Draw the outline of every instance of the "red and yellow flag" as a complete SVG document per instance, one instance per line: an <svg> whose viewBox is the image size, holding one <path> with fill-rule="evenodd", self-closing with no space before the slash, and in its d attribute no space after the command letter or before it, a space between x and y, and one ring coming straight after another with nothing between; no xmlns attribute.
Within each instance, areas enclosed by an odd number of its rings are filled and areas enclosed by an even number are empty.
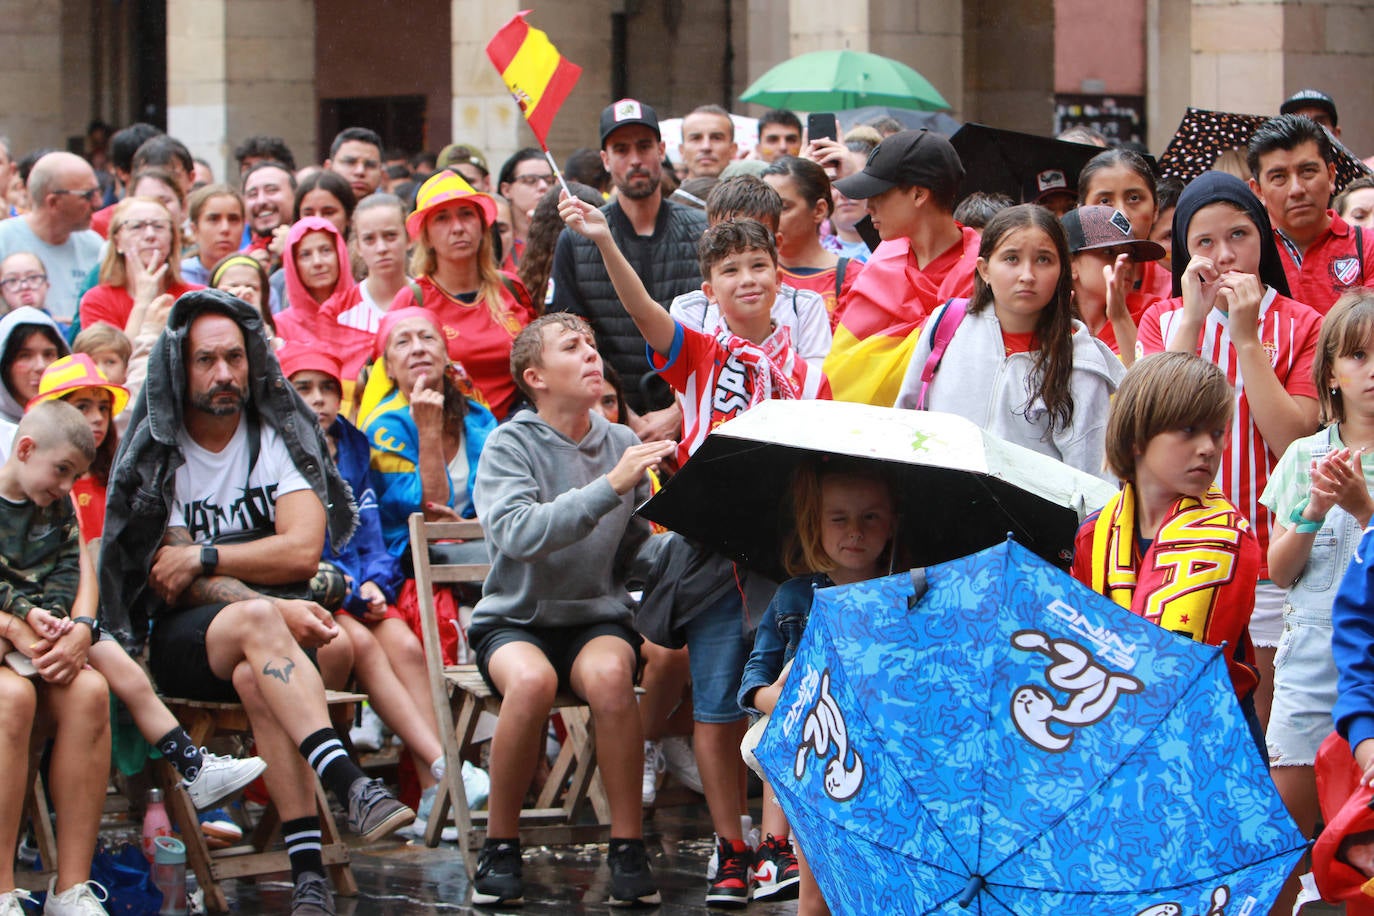
<svg viewBox="0 0 1374 916"><path fill-rule="evenodd" d="M524 17L531 11L527 10L518 13L500 29L487 46L487 54L519 105L531 129L542 145L547 146L546 137L554 117L581 74L581 68L564 58L553 45L543 31L530 27Z"/></svg>

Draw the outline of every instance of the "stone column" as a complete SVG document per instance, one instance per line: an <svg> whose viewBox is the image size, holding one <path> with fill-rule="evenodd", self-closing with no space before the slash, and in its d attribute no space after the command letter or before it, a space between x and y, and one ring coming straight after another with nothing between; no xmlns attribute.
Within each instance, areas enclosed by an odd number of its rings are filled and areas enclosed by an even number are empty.
<svg viewBox="0 0 1374 916"><path fill-rule="evenodd" d="M217 0L167 0L168 65L168 132L186 143L193 155L205 157L215 168L216 174L236 184L237 172L232 156L234 145L255 133L284 137L301 166L315 160L318 115L314 78L315 0Z"/></svg>
<svg viewBox="0 0 1374 916"><path fill-rule="evenodd" d="M0 110L7 113L0 125L0 134L8 135L15 158L39 147L65 148L65 135L71 126L63 122L65 74L63 68L62 0L3 0L0 4Z"/></svg>

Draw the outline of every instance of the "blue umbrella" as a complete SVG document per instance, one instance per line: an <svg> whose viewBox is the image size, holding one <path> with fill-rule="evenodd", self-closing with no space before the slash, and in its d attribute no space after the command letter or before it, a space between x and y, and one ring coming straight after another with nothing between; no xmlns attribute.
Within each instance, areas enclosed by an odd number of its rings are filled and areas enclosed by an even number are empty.
<svg viewBox="0 0 1374 916"><path fill-rule="evenodd" d="M1188 641L1124 611L1011 541L970 556L915 572L819 592L793 667L756 753L836 913L1112 914L1116 916L1215 916L1265 912L1306 845L1280 801L1247 728L1220 650Z"/></svg>

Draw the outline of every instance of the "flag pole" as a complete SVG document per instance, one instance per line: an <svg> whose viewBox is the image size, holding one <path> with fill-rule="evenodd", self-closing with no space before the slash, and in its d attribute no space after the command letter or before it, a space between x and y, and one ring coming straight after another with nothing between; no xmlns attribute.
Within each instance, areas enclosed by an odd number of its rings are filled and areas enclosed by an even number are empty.
<svg viewBox="0 0 1374 916"><path fill-rule="evenodd" d="M570 199L575 196L569 187L553 156L541 138L536 137L545 156L553 171L554 175L562 189Z"/></svg>

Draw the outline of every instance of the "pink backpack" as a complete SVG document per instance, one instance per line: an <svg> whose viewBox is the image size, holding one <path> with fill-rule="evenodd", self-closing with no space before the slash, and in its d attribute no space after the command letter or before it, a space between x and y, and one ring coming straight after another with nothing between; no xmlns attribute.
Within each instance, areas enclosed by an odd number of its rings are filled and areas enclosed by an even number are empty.
<svg viewBox="0 0 1374 916"><path fill-rule="evenodd" d="M936 319L931 331L933 336L931 352L922 370L921 383L916 406L917 410L927 410L928 390L945 352L955 332L966 315L969 298L951 298L945 305L944 309Z"/></svg>

